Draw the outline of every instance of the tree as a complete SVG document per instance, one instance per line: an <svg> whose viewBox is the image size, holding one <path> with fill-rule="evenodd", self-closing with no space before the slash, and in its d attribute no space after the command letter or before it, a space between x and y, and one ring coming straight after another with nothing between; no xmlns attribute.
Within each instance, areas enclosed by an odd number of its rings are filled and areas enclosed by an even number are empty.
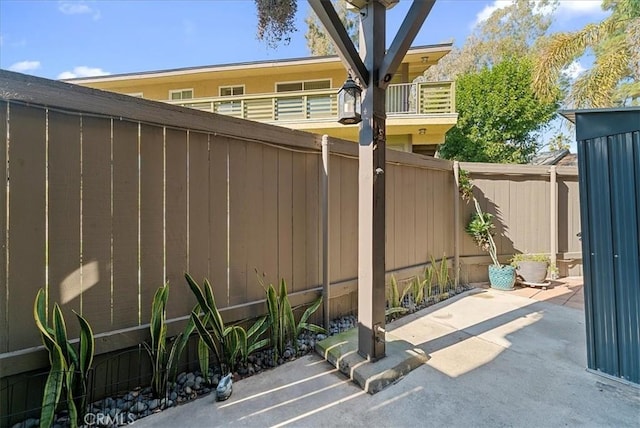
<svg viewBox="0 0 640 428"><path fill-rule="evenodd" d="M468 73L459 77L456 84L456 97L459 116L457 125L446 134L444 144L440 147L439 154L444 158L465 161L504 163L527 163L540 146L536 136L553 117L558 106L555 100L544 102L537 99L531 87L533 62L527 57L510 57L491 67L485 66L481 71Z"/></svg>
<svg viewBox="0 0 640 428"><path fill-rule="evenodd" d="M579 31L568 33L558 33L551 36L542 44L535 64L533 85L537 94L547 100L554 98L563 71L566 67L589 50L593 52L595 59L593 66L574 81L570 88L566 104L573 107L606 107L640 102L640 0L603 0L603 9L611 11L611 15L598 24L589 24Z"/></svg>
<svg viewBox="0 0 640 428"><path fill-rule="evenodd" d="M424 80L431 81L454 80L459 75L474 72L501 62L505 58L527 55L533 51L537 42L547 31L551 23L551 14L557 5L557 1L545 0L543 1L517 1L506 7L495 10L487 19L478 24L466 40L462 48L455 48L436 65L428 69L424 74Z"/></svg>
<svg viewBox="0 0 640 428"><path fill-rule="evenodd" d="M270 47L275 48L283 42L287 45L290 41L290 34L296 31L295 23L295 15L297 11L297 0L255 0L258 17L257 36L258 40L264 40Z"/></svg>
<svg viewBox="0 0 640 428"><path fill-rule="evenodd" d="M305 20L308 26L305 36L307 42L307 46L312 56L321 56L336 54L332 39L326 33L324 28L310 7L309 14ZM358 18L357 14L348 10L346 1L342 0L334 1L334 7L347 32L357 49L358 46Z"/></svg>

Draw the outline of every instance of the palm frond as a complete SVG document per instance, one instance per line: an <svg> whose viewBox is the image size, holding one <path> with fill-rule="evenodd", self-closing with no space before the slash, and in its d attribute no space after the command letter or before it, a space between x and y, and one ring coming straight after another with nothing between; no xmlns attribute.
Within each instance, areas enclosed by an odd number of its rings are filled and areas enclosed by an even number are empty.
<svg viewBox="0 0 640 428"><path fill-rule="evenodd" d="M589 108L610 107L614 104L614 94L619 82L629 73L628 61L629 55L625 44L618 49L608 51L598 56L592 68L587 72L576 79L569 100L573 106L580 108L591 107Z"/></svg>
<svg viewBox="0 0 640 428"><path fill-rule="evenodd" d="M536 94L543 100L548 101L553 100L556 94L557 82L563 69L584 53L587 48L596 46L619 28L621 24L618 20L609 19L597 24L589 24L581 30L571 33L558 33L551 36L546 43L542 43L534 68L532 85Z"/></svg>

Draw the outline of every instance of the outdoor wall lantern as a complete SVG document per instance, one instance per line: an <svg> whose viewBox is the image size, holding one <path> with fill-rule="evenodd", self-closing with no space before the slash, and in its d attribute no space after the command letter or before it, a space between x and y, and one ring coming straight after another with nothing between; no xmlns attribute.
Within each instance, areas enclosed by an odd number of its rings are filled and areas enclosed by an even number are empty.
<svg viewBox="0 0 640 428"><path fill-rule="evenodd" d="M356 124L362 121L361 114L361 89L349 75L343 86L338 93L338 122L344 125Z"/></svg>

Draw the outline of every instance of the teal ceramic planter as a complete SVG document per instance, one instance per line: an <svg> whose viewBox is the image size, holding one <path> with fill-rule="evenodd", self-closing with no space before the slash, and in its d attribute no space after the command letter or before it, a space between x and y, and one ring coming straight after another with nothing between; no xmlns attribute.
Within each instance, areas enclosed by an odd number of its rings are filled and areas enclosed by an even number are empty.
<svg viewBox="0 0 640 428"><path fill-rule="evenodd" d="M511 266L502 266L498 267L492 264L493 265L489 265L489 279L491 287L495 289L504 290L513 290L515 282L516 276L516 272L515 267Z"/></svg>

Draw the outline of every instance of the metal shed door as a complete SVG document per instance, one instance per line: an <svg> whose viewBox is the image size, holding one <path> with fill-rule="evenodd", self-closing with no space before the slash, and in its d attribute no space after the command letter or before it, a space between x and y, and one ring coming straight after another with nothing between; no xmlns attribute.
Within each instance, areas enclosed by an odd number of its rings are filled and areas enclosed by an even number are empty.
<svg viewBox="0 0 640 428"><path fill-rule="evenodd" d="M640 229L640 132L628 133L579 141L581 180L581 198L586 197L586 202L581 206L583 223L583 247L585 274L585 307L587 326L588 368L640 384Z"/></svg>

